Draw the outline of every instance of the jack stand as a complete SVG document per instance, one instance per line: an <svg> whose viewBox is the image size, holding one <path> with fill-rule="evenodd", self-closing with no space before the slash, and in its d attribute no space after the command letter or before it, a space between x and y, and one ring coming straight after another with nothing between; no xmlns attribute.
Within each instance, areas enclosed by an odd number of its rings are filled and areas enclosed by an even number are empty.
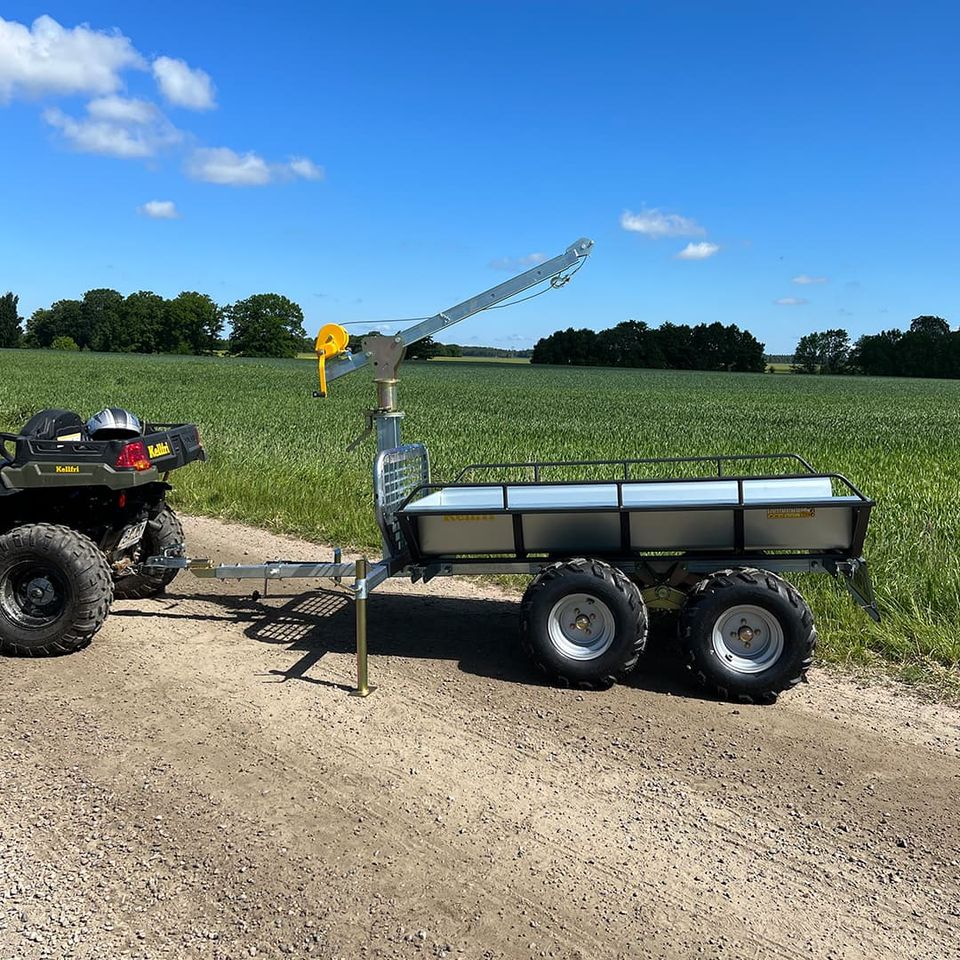
<svg viewBox="0 0 960 960"><path fill-rule="evenodd" d="M377 688L368 685L367 630L367 572L368 562L366 558L359 558L356 563L355 593L356 617L356 649L357 671L357 686L350 695L362 698L366 697Z"/></svg>

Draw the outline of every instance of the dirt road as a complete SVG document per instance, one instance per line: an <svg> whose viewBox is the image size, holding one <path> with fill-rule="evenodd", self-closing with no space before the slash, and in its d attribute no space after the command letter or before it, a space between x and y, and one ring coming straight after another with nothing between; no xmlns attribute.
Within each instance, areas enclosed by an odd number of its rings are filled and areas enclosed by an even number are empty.
<svg viewBox="0 0 960 960"><path fill-rule="evenodd" d="M88 651L53 661L0 660L0 958L316 957L622 958L947 958L960 956L960 713L878 687L860 688L823 670L771 708L738 706L705 699L667 659L652 657L628 685L595 694L543 686L519 653L516 600L494 588L461 581L388 585L371 600L371 669L379 691L365 701L344 695L353 677L352 607L336 594L280 585L264 600L250 601L251 584L217 584L182 575L159 602L120 603ZM207 520L187 522L191 553L235 560L317 555L309 544Z"/></svg>

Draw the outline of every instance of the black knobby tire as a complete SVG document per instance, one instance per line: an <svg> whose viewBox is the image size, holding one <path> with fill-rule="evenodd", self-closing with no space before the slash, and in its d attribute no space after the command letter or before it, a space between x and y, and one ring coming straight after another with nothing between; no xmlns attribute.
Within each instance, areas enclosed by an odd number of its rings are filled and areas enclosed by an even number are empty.
<svg viewBox="0 0 960 960"><path fill-rule="evenodd" d="M185 535L179 519L170 507L164 504L159 512L148 523L136 555L142 559L165 554L181 556L184 552ZM117 599L143 599L158 596L177 575L179 570L167 568L161 569L155 568L141 573L119 574L115 584L115 595Z"/></svg>
<svg viewBox="0 0 960 960"><path fill-rule="evenodd" d="M38 657L70 653L85 647L106 620L113 598L112 573L104 555L88 537L68 527L42 523L17 527L0 536L0 653Z"/></svg>
<svg viewBox="0 0 960 960"><path fill-rule="evenodd" d="M681 612L679 626L689 665L701 684L726 698L748 703L771 703L780 694L803 681L812 662L817 638L812 612L798 591L783 579L767 571L747 568L719 571L697 584Z"/></svg>
<svg viewBox="0 0 960 960"><path fill-rule="evenodd" d="M586 688L607 688L634 669L646 643L647 631L646 608L638 587L618 570L599 560L577 558L552 564L539 573L525 592L521 606L521 636L524 649L544 673L562 685ZM574 626L581 620L585 624L581 631Z"/></svg>

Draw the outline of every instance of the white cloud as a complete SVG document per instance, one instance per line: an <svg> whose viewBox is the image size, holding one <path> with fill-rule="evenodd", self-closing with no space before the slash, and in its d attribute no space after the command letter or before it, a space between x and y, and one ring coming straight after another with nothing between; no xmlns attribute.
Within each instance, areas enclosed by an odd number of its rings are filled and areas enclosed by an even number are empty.
<svg viewBox="0 0 960 960"><path fill-rule="evenodd" d="M153 219L178 219L181 215L177 210L174 201L166 200L151 200L137 208L138 213Z"/></svg>
<svg viewBox="0 0 960 960"><path fill-rule="evenodd" d="M87 104L87 117L76 118L66 114L58 108L49 108L43 113L44 121L58 129L72 148L78 151L124 158L143 158L153 156L162 149L181 141L182 135L156 107L148 101L111 96L96 99Z"/></svg>
<svg viewBox="0 0 960 960"><path fill-rule="evenodd" d="M158 86L165 99L171 104L196 110L206 110L215 107L215 90L210 76L204 71L198 68L191 68L185 61L161 55L153 61L152 70Z"/></svg>
<svg viewBox="0 0 960 960"><path fill-rule="evenodd" d="M783 297L774 301L775 305L790 306L795 306L807 304L809 301L803 298L789 297Z"/></svg>
<svg viewBox="0 0 960 960"><path fill-rule="evenodd" d="M303 179L312 180L320 180L324 178L324 170L309 159L304 157L292 157L288 165L289 169L294 175Z"/></svg>
<svg viewBox="0 0 960 960"><path fill-rule="evenodd" d="M521 270L534 267L544 262L548 259L544 253L535 252L527 255L516 257L502 257L490 261L489 266L494 269L501 270Z"/></svg>
<svg viewBox="0 0 960 960"><path fill-rule="evenodd" d="M66 29L50 16L43 15L37 18L30 27L15 21L0 20L0 102L8 102L15 96L35 98L51 94L86 94L93 95L113 93L122 87L121 72L127 69L141 69L146 66L129 39L116 31L96 31L85 25Z"/></svg>
<svg viewBox="0 0 960 960"><path fill-rule="evenodd" d="M228 148L197 148L186 161L186 172L193 179L217 184L235 186L257 186L294 178L315 179L322 177L322 170L306 158L298 157L286 163L270 163L254 152L239 154Z"/></svg>
<svg viewBox="0 0 960 960"><path fill-rule="evenodd" d="M828 278L824 276L813 276L805 274L801 274L792 278L792 282L800 285L823 284L828 282Z"/></svg>
<svg viewBox="0 0 960 960"><path fill-rule="evenodd" d="M631 232L636 232L655 239L662 237L706 236L706 229L691 219L675 213L666 213L658 209L644 209L639 213L634 213L628 210L621 215L620 222L622 228Z"/></svg>
<svg viewBox="0 0 960 960"><path fill-rule="evenodd" d="M93 118L99 120L142 125L150 123L162 115L155 105L145 100L133 98L125 98L117 96L106 96L89 102L86 109L89 115Z"/></svg>
<svg viewBox="0 0 960 960"><path fill-rule="evenodd" d="M720 247L716 244L706 241L695 243L691 242L674 256L679 259L686 260L702 260L713 256L719 251Z"/></svg>
<svg viewBox="0 0 960 960"><path fill-rule="evenodd" d="M187 162L187 172L192 178L212 183L237 186L264 185L271 181L270 167L264 159L251 151L241 156L228 148L201 148L195 150Z"/></svg>
<svg viewBox="0 0 960 960"><path fill-rule="evenodd" d="M172 105L203 111L216 106L214 85L208 73L172 56L158 56L149 65L127 37L116 30L97 30L86 24L67 28L45 14L28 25L0 17L0 107L16 98L45 98L76 95L90 97L84 113L70 113L52 104L43 111L43 119L76 151L132 159L153 157L165 148L185 141L185 134L176 128L154 102L123 96L125 71L151 69L161 95ZM227 148L197 148L187 157L185 168L189 176L202 181L240 186L257 185L296 179L316 181L324 178L324 169L305 156L291 156L286 162L268 162L255 152L240 154Z"/></svg>

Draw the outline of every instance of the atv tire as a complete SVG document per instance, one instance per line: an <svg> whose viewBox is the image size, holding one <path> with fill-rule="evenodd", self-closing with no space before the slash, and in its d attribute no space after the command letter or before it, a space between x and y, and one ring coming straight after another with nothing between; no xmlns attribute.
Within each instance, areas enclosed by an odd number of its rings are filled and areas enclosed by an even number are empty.
<svg viewBox="0 0 960 960"><path fill-rule="evenodd" d="M185 537L182 525L174 511L165 503L158 514L149 521L136 554L142 560L152 556L166 555L183 556ZM115 581L115 595L117 599L143 599L155 597L161 594L178 573L177 569L168 569L153 568L151 572L120 574Z"/></svg>
<svg viewBox="0 0 960 960"><path fill-rule="evenodd" d="M521 636L524 649L545 674L562 685L588 689L609 687L633 670L645 645L647 634L646 608L638 587L619 570L600 560L577 558L552 564L541 571L528 587L521 604Z"/></svg>
<svg viewBox="0 0 960 960"><path fill-rule="evenodd" d="M812 662L817 638L812 612L798 591L783 579L768 571L751 568L722 570L702 580L692 591L680 615L680 637L685 646L688 664L701 684L725 698L747 703L773 703L778 695L803 681Z"/></svg>
<svg viewBox="0 0 960 960"><path fill-rule="evenodd" d="M111 571L104 555L88 537L68 527L39 523L16 527L0 536L0 653L22 656L43 657L70 653L85 647L106 620L113 598L113 585Z"/></svg>

